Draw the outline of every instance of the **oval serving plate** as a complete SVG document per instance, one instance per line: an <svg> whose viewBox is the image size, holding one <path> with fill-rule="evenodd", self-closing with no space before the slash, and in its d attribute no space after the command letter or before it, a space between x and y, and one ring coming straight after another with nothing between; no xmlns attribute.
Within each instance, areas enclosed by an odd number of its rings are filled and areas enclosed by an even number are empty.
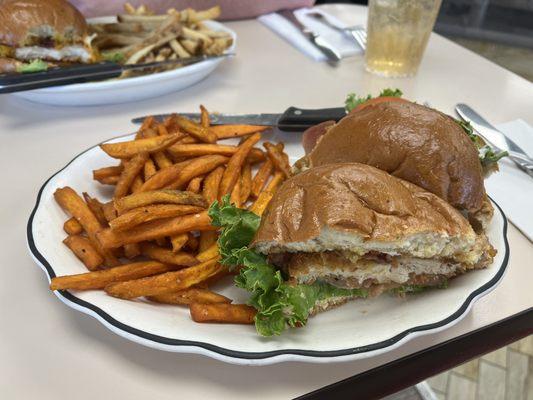
<svg viewBox="0 0 533 400"><path fill-rule="evenodd" d="M132 102L152 98L181 90L197 83L205 78L216 69L223 59L201 61L195 64L172 70L123 79L115 79L95 82L76 84L58 87L46 88L14 93L13 95L34 102L53 105L66 106L80 106L114 104ZM204 21L210 29L228 32L233 37L233 44L226 52L235 51L237 37L235 32L219 22L213 21ZM114 22L114 17L89 20L91 22Z"/></svg>
<svg viewBox="0 0 533 400"><path fill-rule="evenodd" d="M492 290L502 278L510 256L506 237L507 221L501 209L495 204L495 214L487 233L490 241L498 252L493 264L487 269L474 271L454 279L446 290L432 290L403 299L388 295L372 299L354 301L311 318L306 327L287 331L279 337L265 338L258 336L253 326L242 325L198 324L191 321L187 307L160 305L140 300L126 301L110 297L102 291L70 292L66 291L53 292L68 306L92 316L118 335L143 345L171 352L203 354L229 363L262 365L286 361L299 361L320 363L355 360L377 355L391 350L414 337L442 330L456 323L465 316L475 301ZM27 227L27 236L30 252L37 263L45 272L49 281L51 277L86 272L85 268L62 243L65 236L62 227L67 217L54 201L53 194L58 187L69 185L79 192L85 191L100 198L111 198L111 191L92 180L92 170L117 163L95 146L80 154L62 169L46 181L40 190ZM246 302L246 292L228 283L214 289L238 302ZM292 136L283 136L292 162L301 156L301 148ZM125 136L110 141L123 141L133 136Z"/></svg>

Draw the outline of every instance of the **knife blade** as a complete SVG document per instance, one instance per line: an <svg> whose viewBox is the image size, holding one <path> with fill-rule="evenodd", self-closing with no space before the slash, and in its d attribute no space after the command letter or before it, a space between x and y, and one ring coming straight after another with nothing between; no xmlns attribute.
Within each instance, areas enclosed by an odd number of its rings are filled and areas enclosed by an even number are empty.
<svg viewBox="0 0 533 400"><path fill-rule="evenodd" d="M455 108L457 113L464 121L469 122L474 130L497 152L507 151L511 160L521 169L533 178L533 160L528 156L526 152L519 147L515 142L508 138L501 132L482 117L466 104L458 103Z"/></svg>
<svg viewBox="0 0 533 400"><path fill-rule="evenodd" d="M48 87L60 86L116 78L120 76L124 71L131 70L139 70L159 67L167 65L178 64L185 66L207 60L235 55L232 52L217 56L202 56L148 63L123 65L112 62L104 62L93 64L88 64L76 65L68 67L58 67L49 69L45 71L32 73L13 73L0 75L0 94L5 93L11 93Z"/></svg>
<svg viewBox="0 0 533 400"><path fill-rule="evenodd" d="M299 29L301 33L325 55L330 62L335 63L341 60L341 55L331 44L318 34L314 32L301 23L297 18L292 10L283 10L278 13L290 22L297 28Z"/></svg>
<svg viewBox="0 0 533 400"><path fill-rule="evenodd" d="M210 120L213 125L229 124L245 124L269 126L277 127L279 130L291 132L302 131L310 127L325 121L332 120L338 121L346 115L346 111L343 107L319 109L304 109L296 107L290 107L282 113L260 114L222 114L216 113L210 114ZM192 119L200 119L200 113L181 113L180 111L179 115ZM152 115L157 121L161 122L173 114ZM141 124L147 116L132 118L132 122L136 124Z"/></svg>
<svg viewBox="0 0 533 400"><path fill-rule="evenodd" d="M533 162L527 153L522 148L487 121L470 107L465 104L460 103L456 105L456 110L460 117L471 124L474 129L483 137L492 144L502 150L514 153L518 153L522 156L526 157Z"/></svg>

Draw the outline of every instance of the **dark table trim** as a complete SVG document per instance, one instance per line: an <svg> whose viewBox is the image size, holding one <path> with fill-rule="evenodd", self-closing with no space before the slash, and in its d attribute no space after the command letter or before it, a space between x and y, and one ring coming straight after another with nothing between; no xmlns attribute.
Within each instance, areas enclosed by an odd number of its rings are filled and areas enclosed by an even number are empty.
<svg viewBox="0 0 533 400"><path fill-rule="evenodd" d="M490 352L529 335L533 333L533 307L495 323L441 343L423 350L322 388L297 398L303 400L328 399L377 399L399 391L446 370L450 369L469 360Z"/></svg>

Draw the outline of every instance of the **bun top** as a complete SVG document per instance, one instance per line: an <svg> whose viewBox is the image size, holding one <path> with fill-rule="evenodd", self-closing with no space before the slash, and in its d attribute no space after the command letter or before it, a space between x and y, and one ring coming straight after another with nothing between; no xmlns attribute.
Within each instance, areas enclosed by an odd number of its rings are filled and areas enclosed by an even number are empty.
<svg viewBox="0 0 533 400"><path fill-rule="evenodd" d="M312 167L341 162L357 162L371 165L417 185L435 194L448 202L456 208L474 212L481 208L485 195L483 180L483 173L476 148L466 133L451 117L427 107L408 102L385 102L364 108L347 116L327 130L307 157L308 166Z"/></svg>
<svg viewBox="0 0 533 400"><path fill-rule="evenodd" d="M0 44L16 47L38 44L41 38L50 38L62 42L71 43L83 39L88 30L86 21L82 14L66 0L0 0Z"/></svg>
<svg viewBox="0 0 533 400"><path fill-rule="evenodd" d="M356 247L371 250L377 249L389 252L407 252L421 256L432 257L436 255L447 256L445 247L453 241L453 252L464 251L475 241L476 236L468 222L461 213L440 198L406 181L397 178L379 169L360 163L328 164L310 169L294 176L283 183L265 211L253 244L262 253L272 253L290 251L307 251L342 250Z"/></svg>

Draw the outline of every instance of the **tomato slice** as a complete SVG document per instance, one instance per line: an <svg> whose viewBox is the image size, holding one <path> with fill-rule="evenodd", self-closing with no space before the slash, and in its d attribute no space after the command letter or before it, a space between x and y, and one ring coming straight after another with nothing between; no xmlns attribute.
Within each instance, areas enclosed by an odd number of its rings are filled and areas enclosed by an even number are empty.
<svg viewBox="0 0 533 400"><path fill-rule="evenodd" d="M404 102L409 102L409 101L400 97L385 96L381 97L377 97L370 99L365 102L360 104L349 113L353 113L361 110L369 106L370 106L385 102L397 101Z"/></svg>

